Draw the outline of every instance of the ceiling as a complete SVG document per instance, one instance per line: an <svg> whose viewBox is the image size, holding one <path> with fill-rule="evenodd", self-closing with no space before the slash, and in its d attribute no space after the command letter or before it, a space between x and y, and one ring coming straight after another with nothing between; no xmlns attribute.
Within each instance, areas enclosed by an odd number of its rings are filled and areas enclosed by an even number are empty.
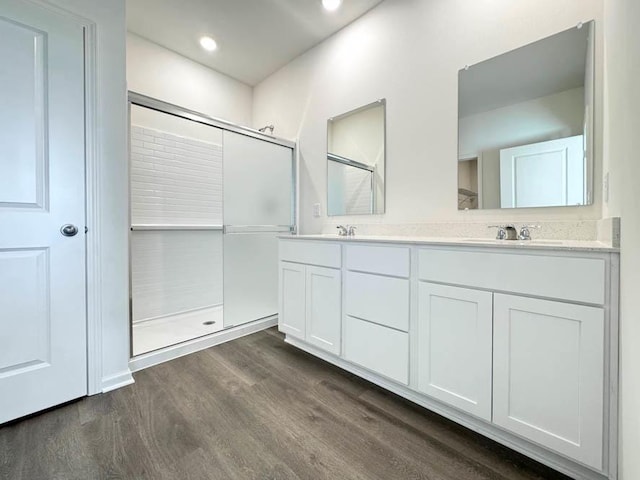
<svg viewBox="0 0 640 480"><path fill-rule="evenodd" d="M459 94L459 115L463 117L538 98L574 88L584 86L589 33L592 27L592 23L584 25L582 29L574 28L472 66L467 70L460 71Z"/></svg>
<svg viewBox="0 0 640 480"><path fill-rule="evenodd" d="M337 11L329 12L323 9L321 0L127 0L127 27L129 31L191 59L252 86L256 84L298 56L350 23L381 2L383 0L344 0L343 4ZM211 53L204 51L199 44L199 38L204 35L212 36L217 42L219 49Z"/></svg>

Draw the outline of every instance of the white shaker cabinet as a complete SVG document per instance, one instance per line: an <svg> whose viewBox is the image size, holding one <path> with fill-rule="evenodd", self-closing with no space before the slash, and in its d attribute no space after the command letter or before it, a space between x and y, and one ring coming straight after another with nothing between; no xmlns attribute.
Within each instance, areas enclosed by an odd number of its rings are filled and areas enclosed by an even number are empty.
<svg viewBox="0 0 640 480"><path fill-rule="evenodd" d="M279 327L281 332L302 339L315 346L336 355L340 355L341 323L341 272L337 269L280 261L280 304Z"/></svg>
<svg viewBox="0 0 640 480"><path fill-rule="evenodd" d="M335 355L340 355L341 323L341 271L331 268L312 266L306 266L306 341Z"/></svg>
<svg viewBox="0 0 640 480"><path fill-rule="evenodd" d="M280 240L279 283L279 330L284 333L337 356L341 353L342 303L342 279L340 267L341 259L341 250L339 245L321 244L312 244L302 245L297 242L289 242Z"/></svg>
<svg viewBox="0 0 640 480"><path fill-rule="evenodd" d="M280 262L279 273L279 328L282 333L304 339L306 334L306 290L305 286L306 276L305 265L288 262Z"/></svg>
<svg viewBox="0 0 640 480"><path fill-rule="evenodd" d="M501 427L597 469L602 467L603 442L604 354L604 309L512 295L494 294L494 396L493 421Z"/></svg>
<svg viewBox="0 0 640 480"><path fill-rule="evenodd" d="M492 304L493 296L491 292L420 282L419 286L418 329L417 333L419 349L417 353L418 385L420 391L452 406L489 421L491 420L492 338Z"/></svg>

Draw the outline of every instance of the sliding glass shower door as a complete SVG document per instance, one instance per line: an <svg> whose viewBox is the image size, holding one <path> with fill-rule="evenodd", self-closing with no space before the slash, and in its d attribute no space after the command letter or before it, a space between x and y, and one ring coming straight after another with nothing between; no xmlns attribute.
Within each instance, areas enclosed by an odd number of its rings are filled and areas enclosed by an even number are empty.
<svg viewBox="0 0 640 480"><path fill-rule="evenodd" d="M293 164L292 149L226 130L223 136L224 193L224 291L225 307L224 324L225 328L278 314L278 249L277 236L293 230Z"/></svg>
<svg viewBox="0 0 640 480"><path fill-rule="evenodd" d="M132 94L130 138L130 239L132 355L140 355L277 314L278 255L277 236L293 230L294 167L292 145L284 145L248 130L230 125L145 97Z"/></svg>

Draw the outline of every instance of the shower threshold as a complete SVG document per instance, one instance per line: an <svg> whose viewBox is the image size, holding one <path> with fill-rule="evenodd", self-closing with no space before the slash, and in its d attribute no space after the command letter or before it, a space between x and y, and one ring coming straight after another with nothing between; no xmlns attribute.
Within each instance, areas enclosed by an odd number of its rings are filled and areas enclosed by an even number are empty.
<svg viewBox="0 0 640 480"><path fill-rule="evenodd" d="M133 355L136 356L217 332L223 329L223 306L218 306L142 322L135 323L132 330L133 342Z"/></svg>

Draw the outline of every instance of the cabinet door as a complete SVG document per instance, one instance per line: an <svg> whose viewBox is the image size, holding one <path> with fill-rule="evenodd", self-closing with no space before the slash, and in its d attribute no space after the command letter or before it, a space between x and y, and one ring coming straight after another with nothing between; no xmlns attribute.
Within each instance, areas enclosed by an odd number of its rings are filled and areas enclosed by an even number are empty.
<svg viewBox="0 0 640 480"><path fill-rule="evenodd" d="M306 341L335 355L340 355L341 325L341 271L335 269L311 266L306 266L306 308L307 328Z"/></svg>
<svg viewBox="0 0 640 480"><path fill-rule="evenodd" d="M524 437L597 469L602 469L603 439L604 312L601 308L589 307L523 297L496 294L494 298L494 404L493 419L496 424Z"/></svg>
<svg viewBox="0 0 640 480"><path fill-rule="evenodd" d="M418 386L419 390L443 402L489 421L491 420L492 344L492 293L481 291L420 282L419 291L419 311Z"/></svg>
<svg viewBox="0 0 640 480"><path fill-rule="evenodd" d="M305 266L298 264L286 262L280 262L279 273L279 330L284 333L304 340L306 331L305 282Z"/></svg>

